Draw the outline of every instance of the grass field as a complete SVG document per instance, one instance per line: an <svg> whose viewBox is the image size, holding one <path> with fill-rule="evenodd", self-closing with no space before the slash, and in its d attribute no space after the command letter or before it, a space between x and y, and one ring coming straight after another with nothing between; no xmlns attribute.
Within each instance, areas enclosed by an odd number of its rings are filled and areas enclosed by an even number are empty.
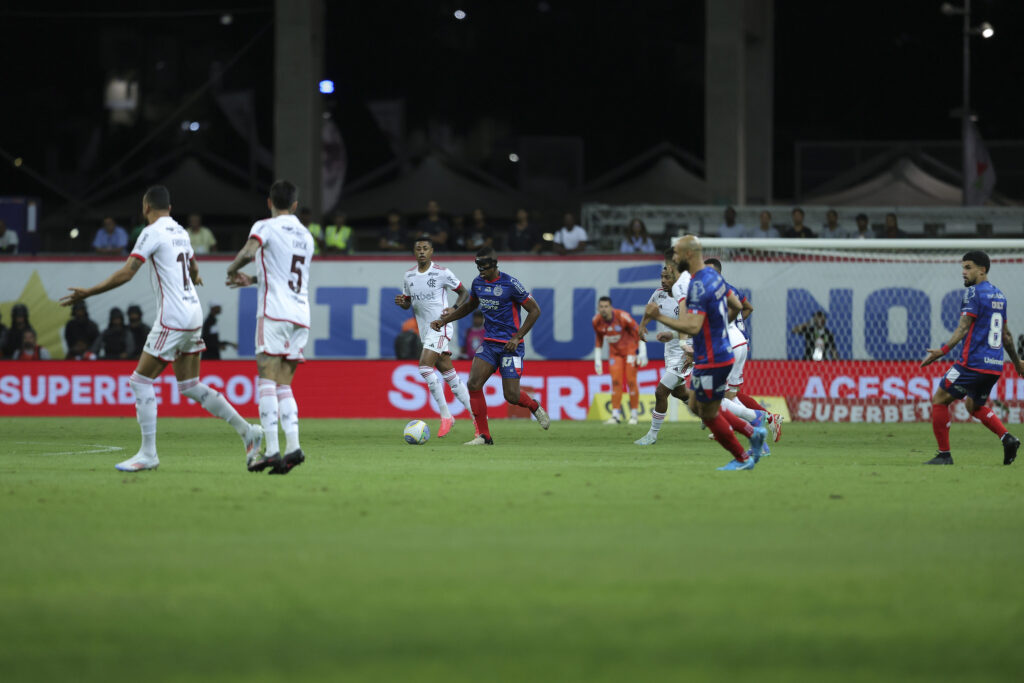
<svg viewBox="0 0 1024 683"><path fill-rule="evenodd" d="M1021 680L1024 652L1017 639L1024 622L1024 462L1004 468L998 441L980 425L953 425L954 467L922 467L935 448L929 425L787 425L783 440L753 472L717 472L729 457L692 425L667 424L653 449L632 446L646 428L558 422L545 434L531 421L495 421L493 448L463 448L470 424L460 421L452 437L413 448L402 443L400 421L303 421L306 463L285 478L246 473L240 443L227 426L213 419L160 420L160 470L128 475L112 468L138 448L135 419L6 419L0 419L0 567L0 678L4 681L324 681L328 680L545 681L699 680L824 681Z"/></svg>

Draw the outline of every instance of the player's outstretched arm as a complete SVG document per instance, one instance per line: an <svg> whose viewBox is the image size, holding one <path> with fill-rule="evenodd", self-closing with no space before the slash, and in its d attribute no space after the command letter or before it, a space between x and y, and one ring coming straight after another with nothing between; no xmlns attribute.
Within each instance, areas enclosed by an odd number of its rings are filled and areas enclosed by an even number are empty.
<svg viewBox="0 0 1024 683"><path fill-rule="evenodd" d="M404 294L397 294L394 299L394 303L403 309L408 310L411 306L411 296Z"/></svg>
<svg viewBox="0 0 1024 683"><path fill-rule="evenodd" d="M949 341L938 349L928 349L928 354L921 364L921 367L925 367L946 355L952 347L953 347L965 337L970 329L973 318L967 315L961 315L958 325Z"/></svg>
<svg viewBox="0 0 1024 683"><path fill-rule="evenodd" d="M674 330L691 336L698 333L703 325L704 315L686 312L681 310L678 319L662 315L656 303L649 303L645 310L645 315L661 323Z"/></svg>
<svg viewBox="0 0 1024 683"><path fill-rule="evenodd" d="M130 256L124 265L102 282L90 288L68 288L72 293L61 298L60 302L62 306L69 306L76 302L118 287L131 280L144 262L135 256Z"/></svg>
<svg viewBox="0 0 1024 683"><path fill-rule="evenodd" d="M1014 342L1014 338L1008 327L1004 323L1003 332L1003 345L1004 349L1009 356L1014 365L1015 369L1021 377L1024 377L1024 366L1016 348Z"/></svg>
<svg viewBox="0 0 1024 683"><path fill-rule="evenodd" d="M260 245L259 241L250 237L243 246L227 269L227 278L229 282L233 280L236 273L243 267L252 261Z"/></svg>
<svg viewBox="0 0 1024 683"><path fill-rule="evenodd" d="M462 318L469 314L479 306L479 299L474 296L470 296L466 302L447 313L442 315L439 319L433 321L429 324L433 330L438 331L445 325L449 323Z"/></svg>
<svg viewBox="0 0 1024 683"><path fill-rule="evenodd" d="M535 300L531 297L523 301L521 304L528 314L522 325L515 335L505 344L505 351L513 351L517 348L519 341L523 339L539 318L541 314L541 309Z"/></svg>

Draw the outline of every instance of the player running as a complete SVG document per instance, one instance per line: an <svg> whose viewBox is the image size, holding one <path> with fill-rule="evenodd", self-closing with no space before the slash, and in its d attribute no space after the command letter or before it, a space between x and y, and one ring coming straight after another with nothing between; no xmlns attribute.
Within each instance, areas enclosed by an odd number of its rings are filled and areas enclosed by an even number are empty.
<svg viewBox="0 0 1024 683"><path fill-rule="evenodd" d="M739 305L740 309L735 318L731 318L728 327L729 342L732 347L734 362L728 378L728 387L721 404L728 411L755 426L765 426L773 441L777 442L782 436L782 416L762 409L751 409L735 398L742 389L744 368L748 355L748 342L743 325L745 320L753 311L753 306L746 297L730 284L726 282L729 295L736 298L732 306ZM705 265L709 265L721 275L723 267L718 259L710 258L704 260ZM763 455L770 455L769 448L765 446Z"/></svg>
<svg viewBox="0 0 1024 683"><path fill-rule="evenodd" d="M633 442L637 445L655 445L667 411L669 395L674 396L685 403L689 401L689 394L686 388L686 379L692 370L692 346L685 348L682 343L690 343L675 331L662 329L658 331L656 339L665 344L664 354L665 370L655 392L655 406L652 412L651 426L647 434ZM675 319L679 317L680 304L685 302L685 288L689 282L689 275L684 273L685 278L681 278L676 263L671 260L671 249L666 255L666 260L661 273L661 287L654 292L649 302L657 304L661 314ZM642 338L647 334L646 326L650 318L645 314L640 324L640 333Z"/></svg>
<svg viewBox="0 0 1024 683"><path fill-rule="evenodd" d="M999 437L1003 446L1003 463L1008 466L1014 462L1021 442L1005 428L999 418L986 404L990 392L1002 374L1004 351L1008 354L1018 374L1024 378L1024 366L1015 347L1014 338L1006 324L1008 308L1004 294L989 281L990 259L984 251L970 251L962 256L962 275L966 290L962 299L960 321L950 340L939 349L930 349L920 367L925 367L947 354L949 350L966 337L961 356L946 373L932 397L932 426L938 446L938 454L924 464L937 465L953 465L949 439L950 415L949 404L964 397L968 412Z"/></svg>
<svg viewBox="0 0 1024 683"><path fill-rule="evenodd" d="M157 402L153 384L168 363L172 363L179 393L198 402L211 414L228 422L242 438L248 458L259 451L263 436L263 429L245 421L222 395L200 381L200 354L206 348L201 335L203 321L202 308L195 290L202 282L187 231L170 217L171 208L169 192L164 186L152 186L143 195L142 213L148 223L141 233L126 263L100 284L87 289L68 288L73 293L61 298L61 304L66 306L123 285L132 279L142 265L149 259L159 303L155 322L147 338L137 366L129 380L136 398L136 410L143 443L135 456L115 465L116 469L128 472L156 469L160 464L156 448Z"/></svg>
<svg viewBox="0 0 1024 683"><path fill-rule="evenodd" d="M691 378L690 389L695 396L695 411L716 437L719 444L734 456L734 460L719 469L724 470L747 470L753 468L761 454L766 432L764 427L755 427L726 411L720 411L719 407L727 386L727 379L733 363L732 351L728 338L727 288L723 279L713 268L704 265L700 240L695 235L686 235L677 241L674 248L676 262L691 273L692 277L686 297L687 311L675 319L663 315L656 303L648 303L644 314L678 331L691 335L694 349L695 366ZM751 450L745 453L732 430L743 433L750 438Z"/></svg>
<svg viewBox="0 0 1024 683"><path fill-rule="evenodd" d="M549 429L550 420L543 408L520 387L520 378L523 372L524 346L523 339L541 315L541 308L516 278L499 271L495 251L486 246L477 252L475 262L479 275L472 281L469 300L430 323L432 329L439 332L447 324L464 317L479 307L484 311L486 336L472 363L468 387L477 436L464 445L493 445L489 430L483 385L496 370L500 370L505 401L511 404L529 408L543 429ZM526 309L528 316L520 325L520 307Z"/></svg>
<svg viewBox="0 0 1024 683"><path fill-rule="evenodd" d="M603 295L598 301L598 313L591 322L595 333L594 368L597 375L602 375L602 346L605 339L609 342L609 370L612 381L612 416L604 422L609 425L620 424L622 420L621 405L624 381L628 384L631 408L630 425L638 424L639 392L637 382L637 367L645 367L648 363L646 343L640 339L640 330L632 316L626 311L613 308L611 298Z"/></svg>
<svg viewBox="0 0 1024 683"><path fill-rule="evenodd" d="M446 437L454 424L442 387L433 370L436 366L454 394L471 414L470 398L466 388L461 382L451 360L451 353L448 348L454 329L452 324L445 325L441 331L434 331L429 324L449 311L447 289L457 293L456 308L465 303L469 297L468 292L450 269L432 262L434 250L431 239L427 236L417 238L413 246L418 266L407 270L403 280L403 293L395 296L394 303L406 310L412 307L421 336L423 347L420 359L419 371L439 408L441 419L438 437Z"/></svg>
<svg viewBox="0 0 1024 683"><path fill-rule="evenodd" d="M227 284L233 288L258 284L256 339L257 368L259 377L259 412L266 440L265 454L254 453L247 461L247 470L258 473L269 467L271 474L286 474L306 460L299 439L298 408L291 387L298 364L304 362L303 349L308 340L310 320L308 295L310 266L314 250L314 238L295 215L298 193L296 186L287 180L278 180L271 186L267 204L272 216L256 222L250 230L249 238L227 270ZM239 270L255 258L257 274L253 277ZM284 456L280 454L278 424L285 433L286 444Z"/></svg>

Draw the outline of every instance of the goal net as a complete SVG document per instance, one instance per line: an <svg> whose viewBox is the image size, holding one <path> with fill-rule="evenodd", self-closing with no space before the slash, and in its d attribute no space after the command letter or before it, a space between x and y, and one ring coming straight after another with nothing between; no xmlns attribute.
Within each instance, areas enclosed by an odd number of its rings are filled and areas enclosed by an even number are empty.
<svg viewBox="0 0 1024 683"><path fill-rule="evenodd" d="M722 260L724 278L749 298L755 309L747 323L750 339L750 356L745 373L745 391L764 398L773 408L787 411L791 419L814 421L899 422L930 420L930 397L944 373L960 355L962 344L952 349L946 357L925 368L919 367L929 348L939 348L957 327L964 291L960 260L969 250L984 250L991 258L990 280L1008 299L1007 324L1020 348L1024 345L1024 280L1021 276L1024 240L744 240L704 239L704 254ZM1018 378L1008 359L989 402L1006 423L1021 423L1024 403L1024 379ZM1002 329L973 331L995 340L1001 337ZM969 419L961 401L953 411L955 419Z"/></svg>

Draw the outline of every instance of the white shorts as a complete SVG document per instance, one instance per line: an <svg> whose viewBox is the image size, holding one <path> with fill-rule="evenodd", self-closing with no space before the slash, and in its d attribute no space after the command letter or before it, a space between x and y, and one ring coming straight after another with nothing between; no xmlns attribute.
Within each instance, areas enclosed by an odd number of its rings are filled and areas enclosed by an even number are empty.
<svg viewBox="0 0 1024 683"><path fill-rule="evenodd" d="M681 353L667 354L665 358L665 371L661 378L660 383L671 390L684 383L686 379L692 373L693 363L687 364L685 354Z"/></svg>
<svg viewBox="0 0 1024 683"><path fill-rule="evenodd" d="M454 325L450 323L443 327L441 331L434 331L431 327L427 326L425 331L421 334L421 339L423 346L423 350L428 350L440 354L452 354L449 350L449 343L454 330Z"/></svg>
<svg viewBox="0 0 1024 683"><path fill-rule="evenodd" d="M145 342L143 352L167 362L174 362L180 356L200 353L206 349L202 336L201 328L194 330L176 330L163 327L159 322L155 322Z"/></svg>
<svg viewBox="0 0 1024 683"><path fill-rule="evenodd" d="M743 344L733 348L734 362L727 380L729 390L735 389L743 384L743 370L748 354L748 344Z"/></svg>
<svg viewBox="0 0 1024 683"><path fill-rule="evenodd" d="M303 349L308 340L309 329L290 322L274 320L259 316L257 320L256 337L256 353L261 354L284 357L290 360L304 361Z"/></svg>

